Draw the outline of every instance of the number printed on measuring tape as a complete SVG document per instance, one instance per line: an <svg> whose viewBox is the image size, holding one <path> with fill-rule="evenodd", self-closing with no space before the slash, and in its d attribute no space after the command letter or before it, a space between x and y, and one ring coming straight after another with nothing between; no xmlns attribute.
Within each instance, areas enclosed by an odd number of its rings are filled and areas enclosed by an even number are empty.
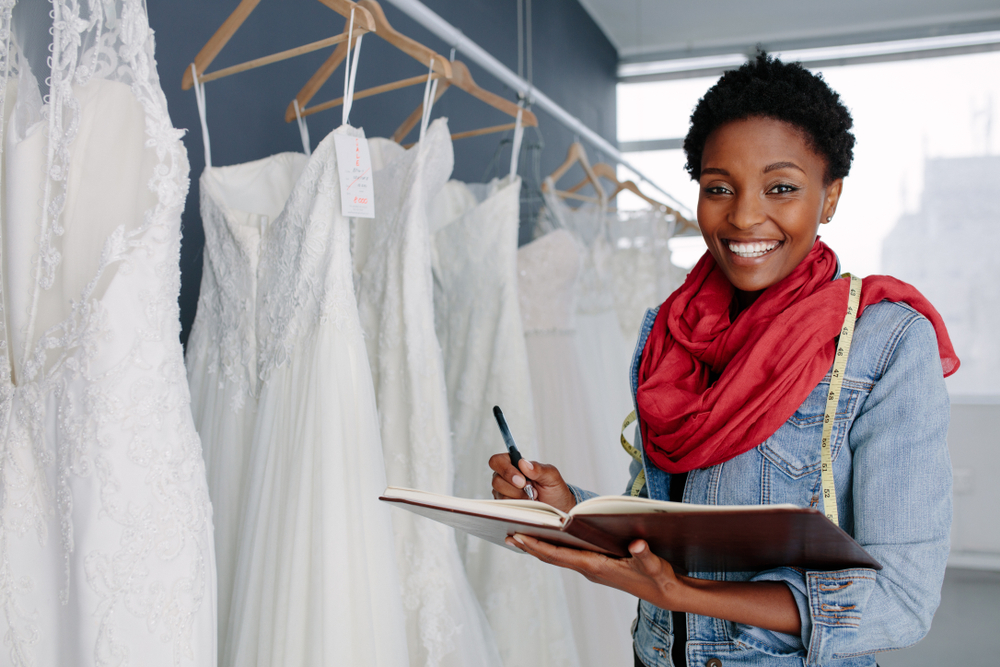
<svg viewBox="0 0 1000 667"><path fill-rule="evenodd" d="M832 430L843 382L843 378L853 336L857 310L859 305L861 289L861 279L850 274L844 274L850 281L848 305L837 348L824 417L821 444L821 480L825 516L832 522L839 525L835 484L832 463L831 446Z"/></svg>

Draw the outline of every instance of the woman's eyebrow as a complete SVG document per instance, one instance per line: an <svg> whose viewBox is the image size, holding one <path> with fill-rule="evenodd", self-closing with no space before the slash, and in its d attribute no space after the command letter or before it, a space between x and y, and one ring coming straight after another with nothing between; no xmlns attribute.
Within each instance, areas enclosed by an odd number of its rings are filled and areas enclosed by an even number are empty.
<svg viewBox="0 0 1000 667"><path fill-rule="evenodd" d="M726 176L730 176L729 172L725 170L720 168L709 167L701 170L701 175L710 174L716 174Z"/></svg>
<svg viewBox="0 0 1000 667"><path fill-rule="evenodd" d="M778 162L768 165L764 168L763 173L767 173L776 170L787 168L793 168L805 173L804 169L803 169L793 162L787 161Z"/></svg>

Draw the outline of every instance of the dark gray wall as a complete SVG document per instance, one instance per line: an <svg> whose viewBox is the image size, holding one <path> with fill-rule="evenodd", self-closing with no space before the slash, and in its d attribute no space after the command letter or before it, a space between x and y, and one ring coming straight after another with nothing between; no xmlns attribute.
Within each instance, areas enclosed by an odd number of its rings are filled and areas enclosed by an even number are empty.
<svg viewBox="0 0 1000 667"><path fill-rule="evenodd" d="M237 4L237 0L151 0L148 4L151 26L156 31L157 64L174 126L190 130L184 139L191 164L191 187L183 216L181 310L182 340L186 340L195 311L201 274L203 235L198 207L198 178L204 167L202 140L194 93L180 90L181 74ZM533 70L535 86L614 144L616 136L615 72L618 54L577 0L538 0L533 3ZM327 49L205 84L213 165L227 165L250 161L283 151L302 150L296 123L286 124L283 119L286 106L331 50ZM338 34L345 20L315 0L263 0L208 69L212 70ZM513 70L517 69L517 0L424 0L427 5ZM528 191L537 187L536 173L548 174L563 161L574 136L544 112L536 109L540 132L526 131L521 172ZM423 86L417 86L354 102L351 123L364 128L368 136L388 136L421 101ZM424 67L373 35L364 38L356 84L357 89L427 72ZM453 132L510 122L510 118L460 91L452 89L436 104L433 117L446 116ZM497 174L490 166L506 133L456 141L454 178L473 183ZM387 18L395 28L447 57L451 48L387 2L382 3ZM308 118L313 147L341 122L338 108ZM474 64L466 61L478 85L513 100L513 92ZM342 67L334 74L313 102L341 96L343 81ZM500 157L509 165L509 147ZM522 224L522 239L531 231ZM592 162L604 158L592 151Z"/></svg>

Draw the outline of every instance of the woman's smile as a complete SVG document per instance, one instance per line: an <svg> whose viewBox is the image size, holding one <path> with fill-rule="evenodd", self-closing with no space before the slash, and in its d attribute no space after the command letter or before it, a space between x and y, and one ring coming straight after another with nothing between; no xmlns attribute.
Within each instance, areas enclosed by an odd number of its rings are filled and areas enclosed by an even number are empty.
<svg viewBox="0 0 1000 667"><path fill-rule="evenodd" d="M720 268L736 289L739 301L745 305L755 299L762 291L786 277L808 254L815 242L819 225L832 217L841 191L842 180L827 181L827 162L811 146L805 134L795 126L770 118L755 117L724 124L709 135L702 156L698 218L708 249Z"/></svg>
<svg viewBox="0 0 1000 667"><path fill-rule="evenodd" d="M762 257L773 251L779 246L781 242L777 240L757 241L746 241L740 240L724 239L730 251L739 258L746 259L754 259Z"/></svg>

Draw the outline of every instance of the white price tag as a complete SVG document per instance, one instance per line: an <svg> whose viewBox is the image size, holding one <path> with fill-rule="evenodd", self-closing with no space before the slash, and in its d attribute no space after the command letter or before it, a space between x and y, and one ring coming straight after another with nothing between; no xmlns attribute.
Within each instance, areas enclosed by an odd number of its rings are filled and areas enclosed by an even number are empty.
<svg viewBox="0 0 1000 667"><path fill-rule="evenodd" d="M368 143L362 129L344 125L334 130L334 137L340 184L342 207L342 214L346 217L374 218L373 177Z"/></svg>

